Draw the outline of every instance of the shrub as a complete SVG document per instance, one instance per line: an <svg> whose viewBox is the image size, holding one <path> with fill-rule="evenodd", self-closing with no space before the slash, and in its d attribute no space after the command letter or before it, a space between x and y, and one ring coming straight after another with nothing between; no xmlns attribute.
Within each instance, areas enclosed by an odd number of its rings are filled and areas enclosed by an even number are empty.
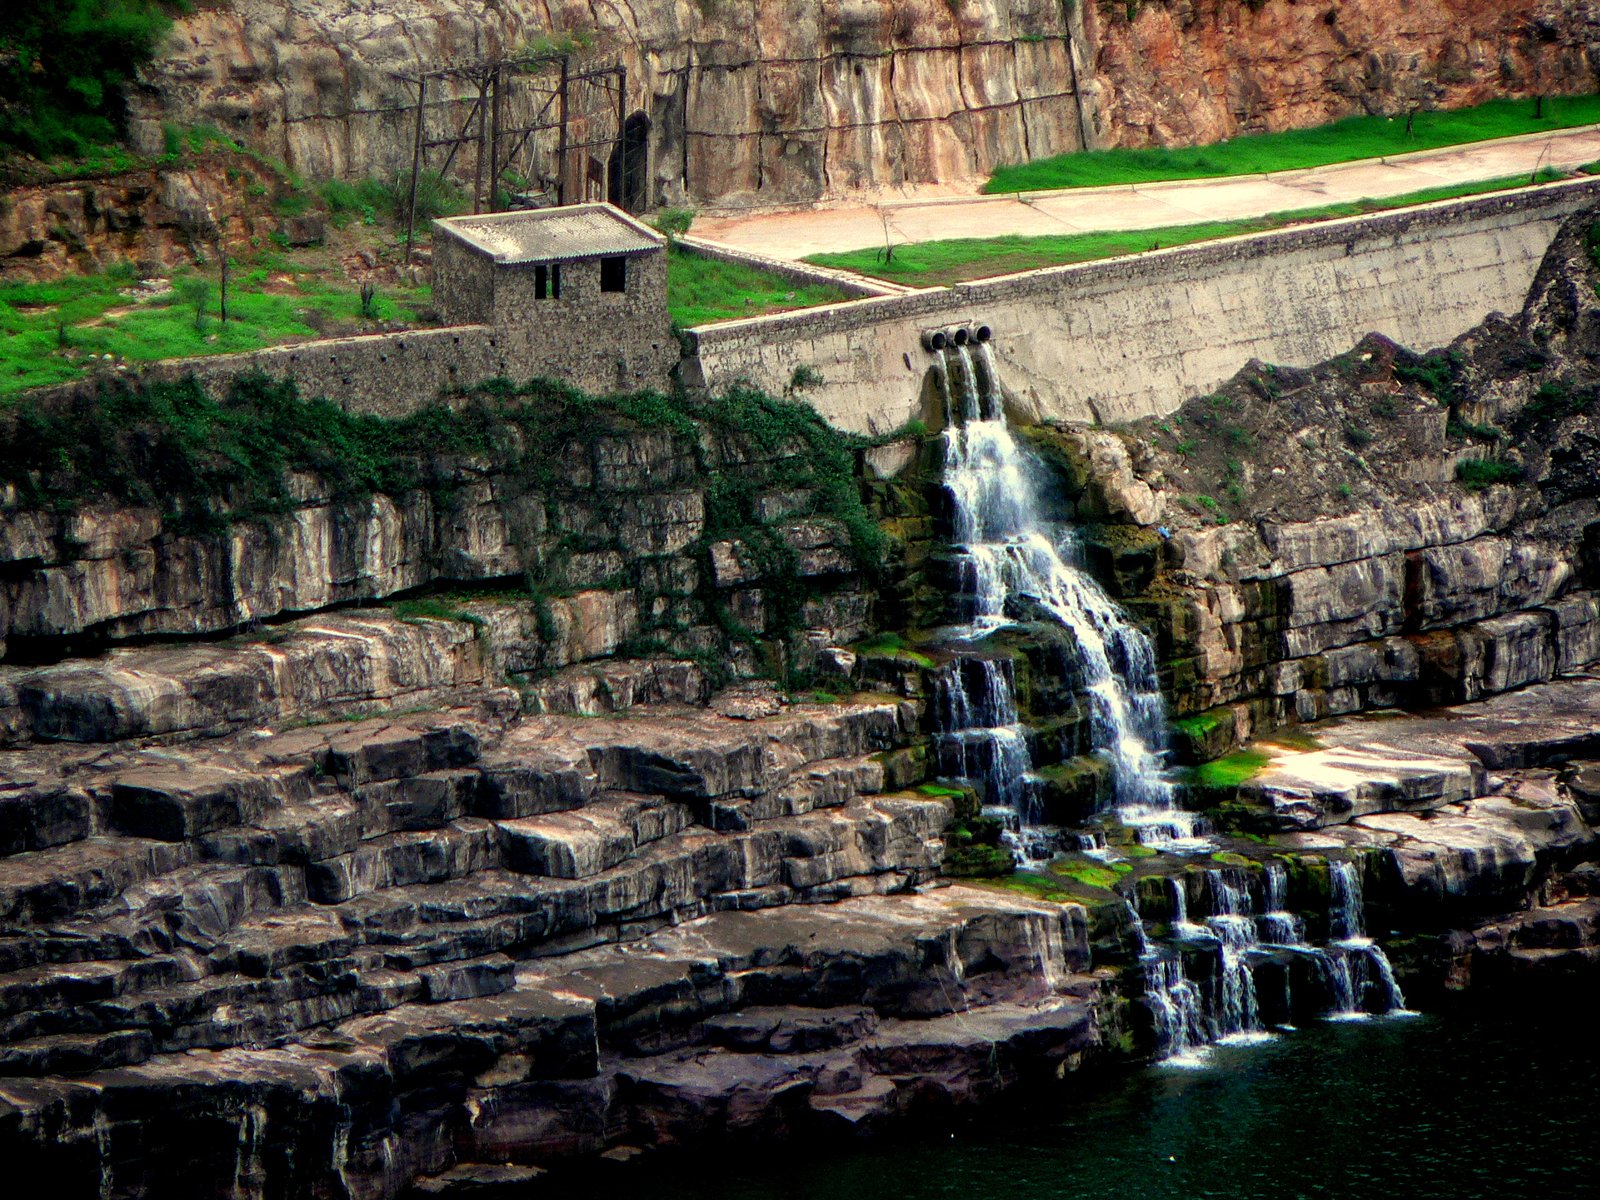
<svg viewBox="0 0 1600 1200"><path fill-rule="evenodd" d="M1401 381L1421 387L1442 403L1449 404L1456 399L1455 376L1461 357L1455 352L1435 352L1411 362L1396 361L1394 365L1394 376Z"/></svg>
<svg viewBox="0 0 1600 1200"><path fill-rule="evenodd" d="M1560 381L1547 381L1542 384L1525 406L1518 418L1519 424L1534 425L1554 423L1587 408L1596 399L1596 390L1592 388L1576 390L1568 383Z"/></svg>
<svg viewBox="0 0 1600 1200"><path fill-rule="evenodd" d="M670 244L688 233L697 215L697 211L690 207L669 207L660 211L653 223L656 230L664 235Z"/></svg>
<svg viewBox="0 0 1600 1200"><path fill-rule="evenodd" d="M353 183L335 180L323 184L320 189L323 202L336 225L343 226L356 217L369 226L383 219L402 225L410 215L411 193L411 177L409 172L399 172L386 180L372 178ZM468 199L458 186L437 171L424 171L417 177L416 214L418 224L463 212Z"/></svg>
<svg viewBox="0 0 1600 1200"><path fill-rule="evenodd" d="M1447 423L1446 431L1448 437L1460 439L1475 439L1493 443L1503 440L1504 432L1492 424L1481 424L1468 421L1452 414Z"/></svg>
<svg viewBox="0 0 1600 1200"><path fill-rule="evenodd" d="M1525 469L1518 464L1496 459L1469 459L1458 462L1456 472L1457 480L1470 491L1479 491L1498 484L1512 485L1520 482L1525 476Z"/></svg>
<svg viewBox="0 0 1600 1200"><path fill-rule="evenodd" d="M13 0L0 11L0 146L44 157L85 153L93 144L114 140L123 126L122 91L134 78L139 66L150 58L171 25L169 10L180 6L152 0Z"/></svg>
<svg viewBox="0 0 1600 1200"><path fill-rule="evenodd" d="M807 364L801 364L795 367L785 393L792 396L809 389L822 385L825 381L823 376L819 371Z"/></svg>
<svg viewBox="0 0 1600 1200"><path fill-rule="evenodd" d="M203 329L205 316L212 298L212 285L210 280L201 276L190 275L174 281L174 290L181 303L195 311L195 326L197 330Z"/></svg>

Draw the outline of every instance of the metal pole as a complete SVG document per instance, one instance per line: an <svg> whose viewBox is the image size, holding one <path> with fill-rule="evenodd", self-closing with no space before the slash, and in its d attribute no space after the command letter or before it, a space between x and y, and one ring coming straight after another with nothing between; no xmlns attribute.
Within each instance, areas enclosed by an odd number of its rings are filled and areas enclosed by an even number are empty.
<svg viewBox="0 0 1600 1200"><path fill-rule="evenodd" d="M489 128L488 95L490 75L486 72L479 78L480 90L478 105L478 151L476 156L473 207L474 216L481 212L485 163L488 152L488 132Z"/></svg>
<svg viewBox="0 0 1600 1200"><path fill-rule="evenodd" d="M412 173L409 199L405 262L407 266L411 265L413 252L419 176L421 167L426 81L426 74L418 78L418 98L414 138Z"/></svg>
<svg viewBox="0 0 1600 1200"><path fill-rule="evenodd" d="M557 206L566 204L566 164L568 129L568 84L570 65L569 56L563 55L561 59L561 71L559 89L559 124L557 162Z"/></svg>
<svg viewBox="0 0 1600 1200"><path fill-rule="evenodd" d="M626 208L628 177L628 149L626 135L627 111L627 79L625 66L618 66L617 71L618 100L617 105L617 142L616 159L621 177L617 182L616 194L623 203L618 206Z"/></svg>
<svg viewBox="0 0 1600 1200"><path fill-rule="evenodd" d="M493 92L491 114L490 157L490 181L489 208L491 212L501 211L499 202L501 169L500 154L502 88L504 80L504 64L496 63L492 80Z"/></svg>

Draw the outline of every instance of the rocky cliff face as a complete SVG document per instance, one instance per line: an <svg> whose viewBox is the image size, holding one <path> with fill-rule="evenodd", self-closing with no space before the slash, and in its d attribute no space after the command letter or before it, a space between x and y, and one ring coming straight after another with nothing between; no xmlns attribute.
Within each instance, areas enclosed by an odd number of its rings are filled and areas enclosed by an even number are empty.
<svg viewBox="0 0 1600 1200"><path fill-rule="evenodd" d="M1594 4L1546 0L1370 0L1322 5L1284 0L1150 0L1134 4L1047 0L767 2L740 0L472 5L456 0L415 0L378 6L333 0L229 0L184 18L133 103L136 140L157 150L163 122L214 124L313 177L360 176L410 168L414 91L396 76L533 46L578 45L584 63L620 62L629 70L630 108L650 121L647 203L793 203L858 189L945 182L987 174L994 166L1094 146L1188 143L1319 123L1352 113L1400 111L1419 98L1453 106L1507 93L1582 91L1595 87L1600 15ZM593 128L615 128L608 106Z"/></svg>
<svg viewBox="0 0 1600 1200"><path fill-rule="evenodd" d="M1160 982L1144 952L1179 917L1259 915L1331 939L1334 908L1389 946L1413 1004L1446 987L1594 982L1600 967L1600 679L1596 679L1600 305L1592 214L1563 229L1520 316L1492 319L1446 352L1423 358L1376 340L1309 372L1252 368L1162 426L1034 430L1094 570L1156 636L1187 755L1213 759L1247 733L1266 734L1248 780L1196 777L1190 799L1216 822L1211 855L1137 852L1113 818L1067 631L1016 597L1012 625L960 652L1008 658L1045 815L1109 843L1023 880L949 883L951 871L1003 873L1009 861L973 787L935 779L943 648L916 649L913 631L948 618L937 491L913 440L844 456L757 398L742 419L640 399L625 421L601 402L544 395L538 447L498 425L507 455L450 453L452 423L489 420L482 408L430 414L437 453L412 486L358 497L302 471L270 507L180 489L146 504L83 504L66 446L17 479L0 513L7 662L0 663L0 1154L61 1194L388 1197L524 1185L538 1163L729 1137L830 1137L1052 1081L1085 1064L1146 1059L1161 1043ZM1159 961L1193 972L1204 1004L1246 969L1271 1022L1329 1012L1311 948L1201 936ZM867 496L893 544L871 585L851 553L865 534L841 518L840 493ZM799 695L736 674L810 669ZM427 597L382 608L368 602L427 585ZM121 452L163 441L137 422Z"/></svg>
<svg viewBox="0 0 1600 1200"><path fill-rule="evenodd" d="M1257 730L1371 708L1471 700L1551 678L1600 657L1600 605L1595 592L1600 523L1594 371L1597 268L1590 249L1592 214L1571 220L1551 248L1521 315L1493 318L1448 348L1421 358L1379 338L1367 338L1347 355L1306 372L1255 363L1220 392L1189 402L1168 420L1143 422L1123 432L1054 431L1041 436L1078 483L1078 514L1092 524L1091 545L1120 595L1160 629L1172 690L1192 718L1179 723L1205 757Z"/></svg>
<svg viewBox="0 0 1600 1200"><path fill-rule="evenodd" d="M612 654L627 643L715 661L722 675L752 674L762 660L808 671L817 647L859 638L866 630L874 593L848 520L868 522L854 495L851 451L813 420L740 429L704 415L694 422L664 402L653 424L590 409L559 433L541 415L532 431L503 426L495 451L466 456L432 455L413 486L353 496L322 475L296 472L263 508L243 512L240 494L164 495L139 504L49 505L49 491L67 478L17 479L0 496L0 660L38 662L149 637L190 637L251 630L288 615L452 585L467 591L430 604L496 630L503 671L520 676ZM143 445L137 421L118 436ZM546 599L530 600L530 580Z"/></svg>

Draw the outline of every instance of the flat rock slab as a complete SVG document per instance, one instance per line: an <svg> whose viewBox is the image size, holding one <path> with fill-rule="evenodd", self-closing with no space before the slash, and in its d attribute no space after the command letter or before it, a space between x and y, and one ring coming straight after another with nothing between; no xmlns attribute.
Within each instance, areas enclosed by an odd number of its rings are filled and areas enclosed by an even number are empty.
<svg viewBox="0 0 1600 1200"><path fill-rule="evenodd" d="M1083 910L981 889L949 887L796 909L718 913L636 941L515 965L495 955L478 963L508 985L495 994L405 999L383 1012L287 1033L279 1045L153 1054L146 1039L61 1036L11 1044L0 1081L0 1104L18 1138L49 1153L89 1154L107 1127L165 1148L177 1137L192 1150L220 1129L230 1171L241 1102L259 1106L266 1129L289 1129L312 1175L337 1160L344 1182L362 1195L393 1194L395 1158L363 1133L367 1113L392 1113L420 1138L452 1146L461 1166L444 1156L404 1170L432 1169L411 1195L474 1195L527 1186L530 1176L486 1166L518 1156L599 1153L612 1146L685 1142L712 1129L785 1129L798 1117L852 1125L904 1111L923 1099L970 1103L1024 1077L1051 1075L1095 1044L1096 981L1077 972L1088 952ZM264 921L252 926L237 953L265 962L285 949L286 925ZM80 966L69 986L115 994L116 979L86 979ZM321 920L310 941L336 955L337 927Z"/></svg>
<svg viewBox="0 0 1600 1200"><path fill-rule="evenodd" d="M1556 791L1551 778L1518 782L1504 794L1445 806L1428 813L1388 813L1365 816L1342 825L1280 839L1285 848L1307 851L1335 849L1380 851L1379 868L1383 898L1415 922L1441 924L1469 922L1477 916L1518 906L1542 869L1595 841L1595 834L1572 801Z"/></svg>
<svg viewBox="0 0 1600 1200"><path fill-rule="evenodd" d="M1526 769L1600 754L1600 678L1582 675L1427 714L1368 717L1337 721L1314 730L1322 749L1301 752L1268 746L1274 757L1266 769L1240 788L1241 797L1264 806L1281 830L1313 830L1384 812L1429 811L1483 796L1493 789L1490 772Z"/></svg>
<svg viewBox="0 0 1600 1200"><path fill-rule="evenodd" d="M1455 757L1415 753L1379 741L1297 754L1274 762L1267 770L1240 788L1241 798L1266 806L1279 828L1314 829L1374 813L1433 808L1482 795L1487 787L1487 769L1466 751Z"/></svg>
<svg viewBox="0 0 1600 1200"><path fill-rule="evenodd" d="M547 1172L538 1167L509 1164L466 1163L458 1165L443 1173L417 1180L411 1187L409 1196L418 1200L424 1197L445 1197L451 1200L466 1200L473 1197L528 1197L528 1187Z"/></svg>

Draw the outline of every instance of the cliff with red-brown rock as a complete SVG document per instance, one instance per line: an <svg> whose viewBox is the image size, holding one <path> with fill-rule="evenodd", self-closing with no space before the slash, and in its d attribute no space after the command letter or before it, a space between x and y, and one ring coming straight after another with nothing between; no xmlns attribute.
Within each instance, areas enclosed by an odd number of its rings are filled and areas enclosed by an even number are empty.
<svg viewBox="0 0 1600 1200"><path fill-rule="evenodd" d="M403 75L528 49L572 47L583 64L621 63L628 71L628 110L650 121L645 203L794 203L857 190L948 182L985 175L997 164L1043 157L1083 147L1203 142L1247 132L1302 127L1357 113L1398 112L1418 102L1456 107L1499 95L1593 91L1600 54L1600 4L1567 0L1136 0L1132 4L1049 0L761 0L511 1L482 7L456 0L231 0L199 9L179 23L132 105L135 139L157 149L163 122L214 124L314 177L379 174L410 167L415 89Z"/></svg>

